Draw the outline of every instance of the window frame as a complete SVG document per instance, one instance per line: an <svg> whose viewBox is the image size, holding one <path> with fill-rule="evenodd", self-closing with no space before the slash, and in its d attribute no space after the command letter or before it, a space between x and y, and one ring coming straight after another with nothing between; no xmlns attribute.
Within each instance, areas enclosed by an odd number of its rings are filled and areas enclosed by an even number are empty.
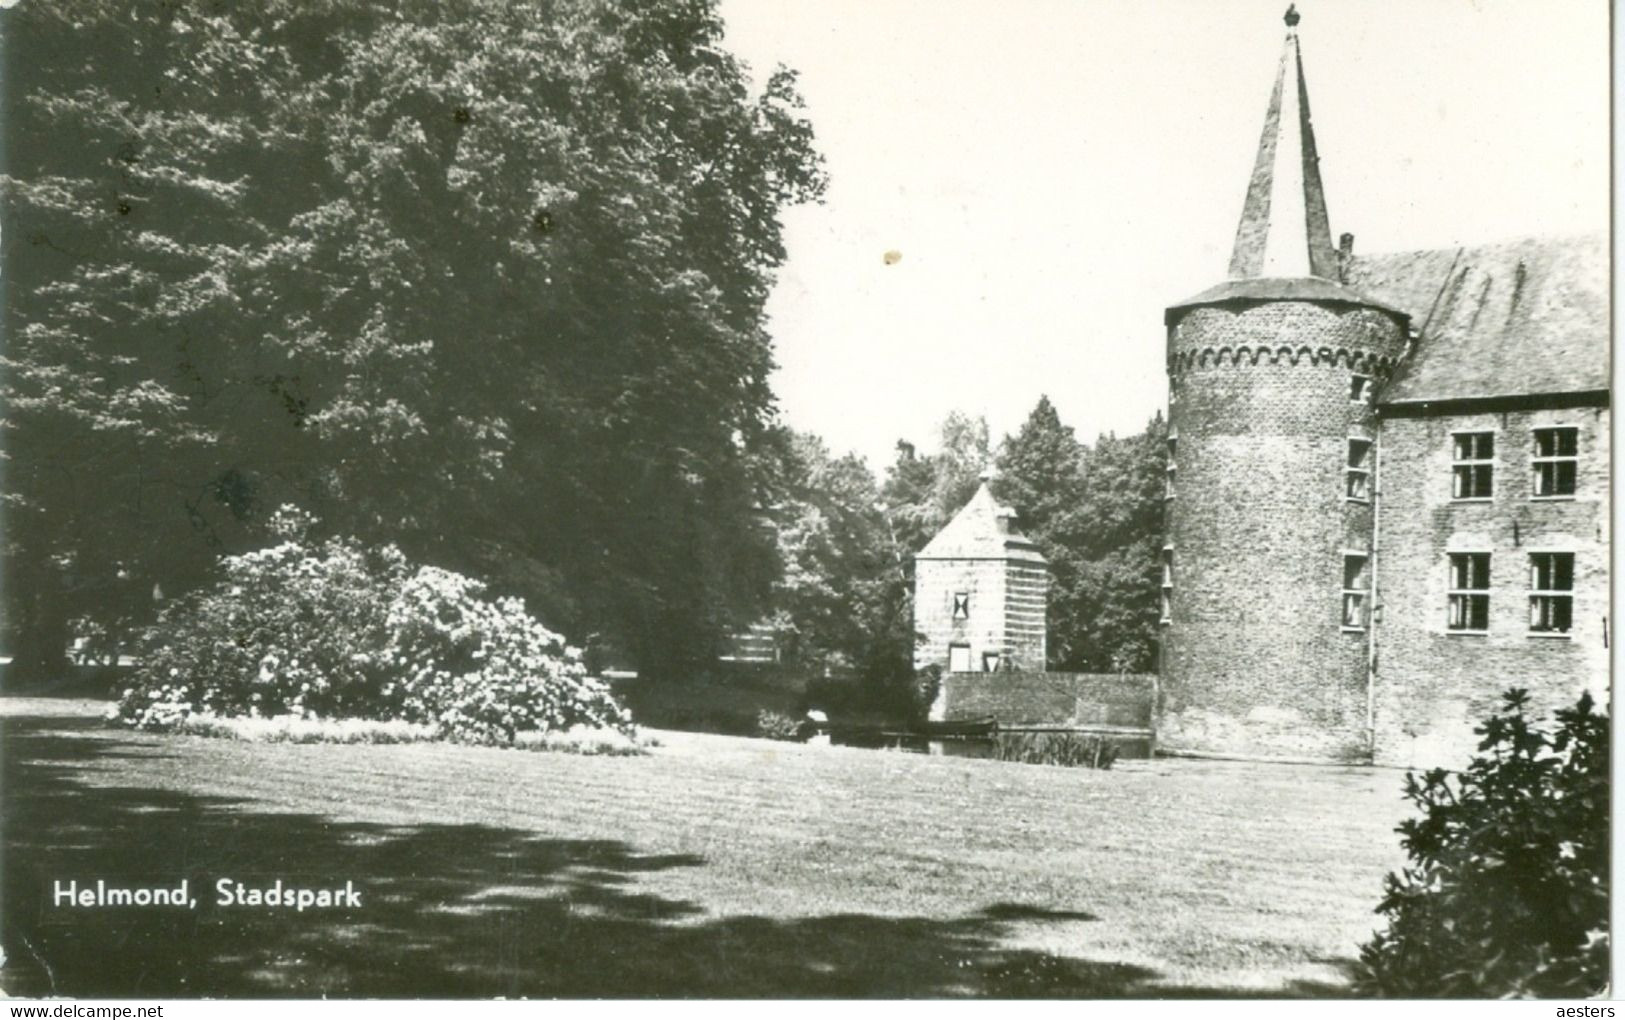
<svg viewBox="0 0 1625 1020"><path fill-rule="evenodd" d="M1350 393L1349 400L1351 404L1366 406L1371 404L1374 379L1371 375L1351 371L1350 382Z"/></svg>
<svg viewBox="0 0 1625 1020"><path fill-rule="evenodd" d="M1573 550L1542 549L1530 549L1526 555L1530 569L1529 578L1528 601L1531 613L1527 635L1532 638L1543 639L1572 639L1574 624L1574 605L1576 554ZM1536 580L1538 575L1535 560L1540 557L1562 557L1567 556L1569 588L1536 588ZM1539 629L1534 626L1535 608L1538 601L1545 600L1556 601L1561 599L1568 602L1568 630ZM1554 565L1552 580L1556 580L1557 572Z"/></svg>
<svg viewBox="0 0 1625 1020"><path fill-rule="evenodd" d="M1160 562L1162 577L1160 588L1161 603L1160 610L1159 624L1172 624L1172 594L1174 586L1174 549L1172 545L1165 545L1161 551Z"/></svg>
<svg viewBox="0 0 1625 1020"><path fill-rule="evenodd" d="M968 643L958 642L951 642L948 646L948 672L952 673L963 672L973 672L974 659L972 655L971 647ZM967 669L954 669L954 652L963 649Z"/></svg>
<svg viewBox="0 0 1625 1020"><path fill-rule="evenodd" d="M1370 624L1370 596L1372 588L1370 567L1371 553L1355 550L1343 550L1343 582L1340 615L1340 629L1345 632L1366 632ZM1350 587L1348 583L1349 577L1349 560L1360 560L1357 577L1364 577L1364 587ZM1349 623L1349 600L1352 596L1357 601L1359 624Z"/></svg>
<svg viewBox="0 0 1625 1020"><path fill-rule="evenodd" d="M968 621L970 610L970 591L955 591L950 593L950 618L954 622ZM963 613L960 612L963 605Z"/></svg>
<svg viewBox="0 0 1625 1020"><path fill-rule="evenodd" d="M1447 550L1446 557L1446 594L1447 598L1446 635L1482 636L1490 634L1490 597L1493 590L1493 550ZM1485 560L1483 588L1455 587L1455 558L1460 557L1471 557L1482 556ZM1465 626L1453 626L1450 621L1452 608L1457 598L1467 599L1468 612L1463 614L1464 619L1471 619L1472 598L1482 598L1484 607L1483 612L1484 625L1482 629Z"/></svg>
<svg viewBox="0 0 1625 1020"><path fill-rule="evenodd" d="M1560 423L1530 428L1530 501L1573 501L1578 494L1579 442L1580 428L1576 425ZM1571 490L1567 492L1542 494L1537 491L1541 467L1547 465L1555 467L1562 463L1572 464L1574 470ZM1546 456L1539 455L1539 434L1543 432L1558 432L1571 431L1574 435L1574 453L1569 455L1558 454Z"/></svg>
<svg viewBox="0 0 1625 1020"><path fill-rule="evenodd" d="M1344 495L1345 501L1364 504L1372 503L1374 465L1376 454L1376 443L1373 438L1361 435L1348 435L1345 448ZM1354 463L1354 446L1357 442L1365 445L1364 457L1359 464ZM1363 495L1357 495L1353 492L1354 482L1357 477L1363 480Z"/></svg>
<svg viewBox="0 0 1625 1020"><path fill-rule="evenodd" d="M1166 448L1166 462L1164 475L1165 485L1163 499L1169 501L1175 499L1176 489L1177 461L1176 456L1177 433L1171 433L1165 438Z"/></svg>
<svg viewBox="0 0 1625 1020"><path fill-rule="evenodd" d="M1497 471L1497 452L1501 444L1497 440L1497 429L1483 428L1450 430L1451 469L1450 482L1450 501L1458 503L1493 502L1496 489L1495 478ZM1457 495L1456 479L1459 471L1464 469L1488 468L1488 494L1467 496ZM1491 452L1488 458L1479 457L1461 458L1457 456L1457 438L1463 436L1485 436L1491 436Z"/></svg>

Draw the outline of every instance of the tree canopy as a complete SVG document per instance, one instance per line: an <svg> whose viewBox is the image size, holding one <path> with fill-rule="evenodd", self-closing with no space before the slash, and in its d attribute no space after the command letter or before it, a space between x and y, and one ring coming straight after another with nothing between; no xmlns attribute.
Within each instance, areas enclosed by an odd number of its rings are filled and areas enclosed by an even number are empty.
<svg viewBox="0 0 1625 1020"><path fill-rule="evenodd" d="M783 251L779 211L820 196L824 179L789 71L778 69L759 92L721 44L722 27L710 0L407 0L274 0L248 5L25 1L0 15L7 107L0 249L9 278L4 311L6 613L20 665L48 660L75 612L139 612L152 587L197 584L217 555L257 541L270 514L286 500L318 513L328 528L398 541L416 555L490 578L499 590L523 593L553 626L612 637L646 663L678 667L708 653L726 626L758 610L775 573L773 538L759 523L774 413L762 306Z"/></svg>
<svg viewBox="0 0 1625 1020"><path fill-rule="evenodd" d="M1159 413L1141 433L1125 437L1103 434L1091 446L1078 442L1072 428L1064 425L1047 397L1042 397L1020 429L1001 444L995 489L1001 500L1017 508L1025 530L1049 560L1051 572L1048 644L1052 668L1092 672L1155 670L1158 635L1158 571L1163 532L1163 482L1166 426Z"/></svg>
<svg viewBox="0 0 1625 1020"><path fill-rule="evenodd" d="M938 429L936 452L922 455L911 442L898 441L897 458L889 468L882 496L899 542L910 556L920 551L976 491L982 473L992 466L990 434L984 417L949 411Z"/></svg>
<svg viewBox="0 0 1625 1020"><path fill-rule="evenodd" d="M825 669L851 671L870 681L894 680L908 670L913 651L908 552L898 543L887 517L877 482L863 459L851 454L835 458L816 435L792 434L786 495L776 508L776 531L784 572L774 591L775 627L781 651L795 663L822 673Z"/></svg>

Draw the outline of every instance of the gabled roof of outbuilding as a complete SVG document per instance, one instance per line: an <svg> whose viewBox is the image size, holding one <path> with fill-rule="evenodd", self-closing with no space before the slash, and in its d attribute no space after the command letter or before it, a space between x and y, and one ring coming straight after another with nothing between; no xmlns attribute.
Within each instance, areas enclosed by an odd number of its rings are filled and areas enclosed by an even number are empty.
<svg viewBox="0 0 1625 1020"><path fill-rule="evenodd" d="M1035 544L1021 532L1013 509L999 505L984 480L973 496L915 558L921 560L980 559L1016 560L1042 565L1048 563Z"/></svg>
<svg viewBox="0 0 1625 1020"><path fill-rule="evenodd" d="M1357 256L1348 265L1348 284L1409 313L1419 335L1415 348L1379 395L1383 405L1606 390L1610 384L1610 261L1606 236L1533 238L1486 246Z"/></svg>

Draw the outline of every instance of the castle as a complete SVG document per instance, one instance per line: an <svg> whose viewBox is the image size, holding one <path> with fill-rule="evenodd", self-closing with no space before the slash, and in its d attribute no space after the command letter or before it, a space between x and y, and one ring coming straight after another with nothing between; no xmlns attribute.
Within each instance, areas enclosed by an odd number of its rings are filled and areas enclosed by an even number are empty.
<svg viewBox="0 0 1625 1020"><path fill-rule="evenodd" d="M1556 239L1370 256L1354 255L1351 234L1332 244L1294 10L1288 10L1286 35L1226 280L1165 310L1169 432L1156 740L1160 750L1189 754L1415 765L1463 763L1477 743L1472 730L1510 686L1527 688L1543 714L1589 690L1606 703L1609 681L1609 256L1605 238ZM944 608L920 598L922 628Z"/></svg>

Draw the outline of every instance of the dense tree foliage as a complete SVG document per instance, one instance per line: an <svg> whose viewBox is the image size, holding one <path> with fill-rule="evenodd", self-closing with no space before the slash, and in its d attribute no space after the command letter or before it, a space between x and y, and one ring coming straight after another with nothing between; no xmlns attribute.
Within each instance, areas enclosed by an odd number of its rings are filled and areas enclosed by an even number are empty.
<svg viewBox="0 0 1625 1020"><path fill-rule="evenodd" d="M1556 714L1556 726L1545 727L1530 719L1528 692L1513 689L1504 696L1502 710L1475 730L1482 738L1478 753L1459 774L1440 769L1406 776L1406 796L1421 812L1399 827L1410 864L1384 881L1385 896L1378 908L1389 925L1361 950L1364 990L1401 997L1583 997L1603 993L1609 984L1610 732L1608 715L1597 712L1589 694Z"/></svg>
<svg viewBox="0 0 1625 1020"><path fill-rule="evenodd" d="M1163 483L1166 426L1159 413L1141 433L1120 438L1112 434L1101 435L1092 447L1079 443L1044 396L1015 435L1007 437L1000 449L995 490L1001 500L1015 507L1026 530L1050 562L1052 582L1049 610L1049 656L1052 668L1083 671L1150 671L1156 669L1158 564L1163 532Z"/></svg>
<svg viewBox="0 0 1625 1020"><path fill-rule="evenodd" d="M938 429L936 453L921 454L913 444L900 440L897 445L897 458L889 468L882 494L897 539L910 557L924 547L976 491L981 474L992 466L990 435L986 419L951 410Z"/></svg>
<svg viewBox="0 0 1625 1020"><path fill-rule="evenodd" d="M490 578L500 591L523 593L552 625L613 636L650 666L680 667L708 653L727 624L756 611L775 573L771 535L756 526L772 401L762 308L781 249L779 210L819 195L823 181L790 73L781 70L754 96L742 67L721 48L721 26L710 0L407 0L274 0L244 5L27 0L0 15L7 108L0 249L8 277L5 308L5 608L20 666L49 667L74 613L146 613L154 581L173 591L198 583L219 554L257 545L270 509L289 499L317 512L332 529L398 541L412 554Z"/></svg>
<svg viewBox="0 0 1625 1020"><path fill-rule="evenodd" d="M791 661L816 673L832 670L849 671L872 682L886 682L908 669L913 649L907 554L894 537L885 513L878 484L866 464L856 455L833 457L820 439L806 433L790 436L786 492L774 515L784 573L774 590L775 628L781 652Z"/></svg>
<svg viewBox="0 0 1625 1020"><path fill-rule="evenodd" d="M1110 433L1100 436L1084 454L1083 500L1063 553L1078 558L1076 587L1060 592L1055 614L1076 636L1067 649L1070 668L1098 671L1156 671L1159 636L1159 560L1163 543L1166 452L1166 423L1159 413L1138 433L1120 437Z"/></svg>

